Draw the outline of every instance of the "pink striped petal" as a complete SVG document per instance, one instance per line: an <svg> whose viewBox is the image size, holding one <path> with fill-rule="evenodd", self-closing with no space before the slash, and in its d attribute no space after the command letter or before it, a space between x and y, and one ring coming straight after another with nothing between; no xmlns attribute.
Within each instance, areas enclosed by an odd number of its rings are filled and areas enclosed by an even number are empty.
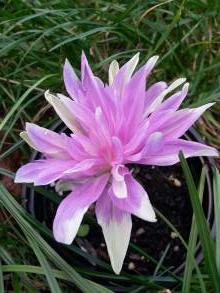
<svg viewBox="0 0 220 293"><path fill-rule="evenodd" d="M15 177L15 182L18 183L24 183L22 182L30 183L34 183L34 185L46 185L51 183L63 177L64 175L64 171L68 169L76 163L72 160L68 160L48 159L43 159L41 160L37 160L27 164L18 169L18 170Z"/></svg>
<svg viewBox="0 0 220 293"><path fill-rule="evenodd" d="M207 109L211 107L214 103L210 103L200 107L192 109L185 109L174 112L172 110L168 110L160 111L156 112L149 117L150 123L149 132L153 132L157 131L162 132L163 136L168 140L170 140L178 138L182 136L198 119Z"/></svg>
<svg viewBox="0 0 220 293"><path fill-rule="evenodd" d="M128 196L125 198L121 199L114 196L111 189L110 189L109 193L115 206L120 209L124 211L128 212L144 220L151 222L155 222L156 218L155 213L151 204L147 193L141 185L129 174L125 176L125 181L126 183Z"/></svg>
<svg viewBox="0 0 220 293"><path fill-rule="evenodd" d="M102 193L107 183L109 177L108 175L104 175L97 178L91 179L76 188L62 201L57 210L53 225L53 231L56 241L66 244L71 244L75 237L84 215L88 209L91 204L97 200Z"/></svg>
<svg viewBox="0 0 220 293"><path fill-rule="evenodd" d="M165 143L163 148L159 153L159 154L147 156L143 158L138 162L141 164L154 165L165 166L172 165L180 161L178 155L180 151L183 151L184 155L187 159L188 157L207 156L218 156L218 153L215 148L210 147L200 143L188 141L181 139L175 139L175 140L168 142Z"/></svg>
<svg viewBox="0 0 220 293"><path fill-rule="evenodd" d="M149 107L156 98L167 88L167 84L166 83L161 81L162 82L159 82L155 83L148 88L145 94L145 108Z"/></svg>
<svg viewBox="0 0 220 293"><path fill-rule="evenodd" d="M67 138L67 137L64 133L60 134L54 132L45 128L35 125L37 124L30 123L26 123L26 129L28 136L38 151L52 156L55 158L70 159L70 157L66 151L66 146L65 142Z"/></svg>
<svg viewBox="0 0 220 293"><path fill-rule="evenodd" d="M156 110L157 111L171 110L176 111L178 109L185 98L188 92L189 84L190 83L187 83L183 86L182 90L174 94L162 103Z"/></svg>

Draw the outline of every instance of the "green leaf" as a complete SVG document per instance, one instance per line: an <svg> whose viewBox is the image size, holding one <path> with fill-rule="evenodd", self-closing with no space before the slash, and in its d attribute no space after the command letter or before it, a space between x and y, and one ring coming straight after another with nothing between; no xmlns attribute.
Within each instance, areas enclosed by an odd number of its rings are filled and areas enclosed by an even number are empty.
<svg viewBox="0 0 220 293"><path fill-rule="evenodd" d="M88 224L82 224L82 226L81 224L77 233L77 236L82 237L86 237L88 235L89 231L89 229L90 229Z"/></svg>
<svg viewBox="0 0 220 293"><path fill-rule="evenodd" d="M215 226L216 236L215 244L216 248L216 263L219 274L220 274L220 174L218 169L216 167L214 171L213 184L214 200L215 218L215 222L216 228Z"/></svg>
<svg viewBox="0 0 220 293"><path fill-rule="evenodd" d="M51 75L47 75L39 80L33 85L24 92L24 93L13 106L7 114L3 120L0 124L0 130L2 130L4 126L5 126L8 121L14 114L19 107L29 94L39 85L44 81L49 78L55 75L53 74L49 74Z"/></svg>
<svg viewBox="0 0 220 293"><path fill-rule="evenodd" d="M5 292L4 287L3 271L1 259L0 261L0 292L3 293Z"/></svg>
<svg viewBox="0 0 220 293"><path fill-rule="evenodd" d="M66 275L70 277L77 287L81 289L83 293L84 292L88 293L107 292L111 292L106 288L99 286L101 291L97 291L97 286L92 286L90 282L86 279L81 277L54 249L50 246L48 244L30 224L25 219L20 211L21 207L2 184L0 184L0 201L3 205L14 218L23 230L25 230L28 236L31 237L42 250L47 257L59 268L64 271Z"/></svg>
<svg viewBox="0 0 220 293"><path fill-rule="evenodd" d="M186 258L183 281L182 289L182 293L186 293L190 292L190 287L192 275L193 267L194 269L194 264L191 257L191 253L193 255L195 251L197 238L198 238L198 232L195 219L195 216L193 215L191 228L188 245L188 252ZM203 167L200 179L199 186L199 196L201 203L202 201L203 196L205 181L205 177L206 169L207 168ZM202 287L201 288L201 292L207 292L203 282L202 284L201 282Z"/></svg>
<svg viewBox="0 0 220 293"><path fill-rule="evenodd" d="M26 235L28 240L43 270L47 279L50 289L52 293L61 293L61 290L54 275L50 266L47 260L41 250L33 239L27 235ZM25 231L24 229L24 233L26 234Z"/></svg>
<svg viewBox="0 0 220 293"><path fill-rule="evenodd" d="M206 221L202 206L199 199L199 195L190 170L185 158L182 152L180 152L179 156L184 174L185 176L188 189L194 213L199 235L206 265L207 271L210 276L213 288L213 292L218 293L220 292L220 279L217 268L215 259L214 246L213 242L210 236L210 232Z"/></svg>

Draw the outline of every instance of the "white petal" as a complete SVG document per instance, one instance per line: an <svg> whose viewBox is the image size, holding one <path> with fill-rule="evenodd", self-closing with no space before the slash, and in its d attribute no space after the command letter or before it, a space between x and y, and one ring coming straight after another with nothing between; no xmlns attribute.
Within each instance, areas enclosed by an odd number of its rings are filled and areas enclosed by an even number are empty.
<svg viewBox="0 0 220 293"><path fill-rule="evenodd" d="M186 78L180 78L175 81L156 98L155 99L152 104L148 107L147 108L144 114L144 117L148 116L151 113L160 105L166 95L172 91L176 88L178 87L186 81Z"/></svg>
<svg viewBox="0 0 220 293"><path fill-rule="evenodd" d="M113 60L110 65L109 68L109 85L112 85L113 82L115 77L119 70L119 65L117 61L115 60Z"/></svg>
<svg viewBox="0 0 220 293"><path fill-rule="evenodd" d="M66 105L64 103L64 99L69 99L64 96L59 95L59 97L49 93L49 90L45 92L45 97L47 101L51 104L56 112L63 121L72 132L78 132L81 130L73 115Z"/></svg>
<svg viewBox="0 0 220 293"><path fill-rule="evenodd" d="M27 131L23 131L20 133L20 137L31 147L36 150L38 149L34 146L34 145L30 138L29 137Z"/></svg>
<svg viewBox="0 0 220 293"><path fill-rule="evenodd" d="M81 209L77 209L72 218L68 219L64 222L63 223L63 229L65 232L65 237L62 241L62 243L69 245L72 243L78 231L80 225L82 221L84 215L88 209L89 206L86 207ZM56 241L60 242L60 239L56 239L56 234L54 234L55 236Z"/></svg>
<svg viewBox="0 0 220 293"><path fill-rule="evenodd" d="M111 170L112 176L112 187L114 195L119 198L126 198L127 196L127 188L126 183L124 179L124 175L127 174L128 171L127 170L123 165L116 165L112 167L112 172Z"/></svg>
<svg viewBox="0 0 220 293"><path fill-rule="evenodd" d="M139 54L139 52L136 54L125 64L126 68L126 73L124 77L124 83L127 83L130 79L138 63L139 59L140 52Z"/></svg>
<svg viewBox="0 0 220 293"><path fill-rule="evenodd" d="M125 182L124 179L119 181L117 181L117 180L113 178L112 183L112 187L114 195L119 198L126 198L127 196L127 187Z"/></svg>
<svg viewBox="0 0 220 293"><path fill-rule="evenodd" d="M99 225L101 225L105 240L112 267L115 273L119 274L122 268L123 263L128 247L130 239L132 224L131 215L128 213L118 209L112 203L109 199L102 196L98 201L96 207L96 212L97 218ZM106 204L108 205L107 210L111 211L111 215L106 215L103 211L103 203L106 208Z"/></svg>

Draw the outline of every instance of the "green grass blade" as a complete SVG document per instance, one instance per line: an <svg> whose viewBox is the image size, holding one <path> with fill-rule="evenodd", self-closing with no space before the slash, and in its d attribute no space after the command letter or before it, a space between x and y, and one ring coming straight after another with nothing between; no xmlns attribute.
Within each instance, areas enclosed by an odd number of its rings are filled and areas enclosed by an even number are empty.
<svg viewBox="0 0 220 293"><path fill-rule="evenodd" d="M101 291L97 291L97 286L92 286L86 279L81 277L57 252L50 246L48 244L39 234L25 219L20 212L20 206L7 190L1 183L0 186L0 201L3 205L14 218L23 230L25 230L28 235L34 240L44 253L56 266L64 271L66 275L70 277L76 286L80 288L82 292L89 293L105 292L109 292L109 290L103 287L99 286Z"/></svg>
<svg viewBox="0 0 220 293"><path fill-rule="evenodd" d="M31 92L39 85L44 81L49 78L53 76L54 76L54 74L50 74L45 76L36 82L29 88L25 91L25 92L12 107L3 120L0 124L0 129L1 131L11 117L13 116L16 111L20 106L22 103Z"/></svg>
<svg viewBox="0 0 220 293"><path fill-rule="evenodd" d="M15 264L11 265L3 265L2 267L2 271L8 273L6 272L28 273L41 275L45 275L45 271L41 268L43 267L28 265L24 265ZM71 278L68 276L62 271L56 269L52 269L52 271L53 275L57 278L71 282L72 282L72 278ZM103 287L98 284L93 282L89 280L89 284L90 282L93 287L94 285L97 290L99 290L96 292L111 293L111 291L107 289L102 291Z"/></svg>
<svg viewBox="0 0 220 293"><path fill-rule="evenodd" d="M194 266L195 267L198 278L199 283L201 288L205 288L204 282L202 276L200 269L197 263L193 254L189 250L186 242L183 238L182 236L170 221L158 210L154 208L156 213L167 225L172 231L176 233L176 234L180 240L182 244L185 248L187 250L192 262L193 262Z"/></svg>
<svg viewBox="0 0 220 293"><path fill-rule="evenodd" d="M188 252L186 258L185 268L184 272L182 289L182 293L186 293L190 292L190 287L191 283L192 273L194 266L191 256L189 252L192 254L195 252L197 238L198 236L198 232L196 224L194 215L193 215L191 228L188 245ZM201 174L199 185L199 197L201 201L202 201L204 189L206 168L204 167ZM201 287L201 292L206 292L206 291L205 287Z"/></svg>
<svg viewBox="0 0 220 293"><path fill-rule="evenodd" d="M48 262L44 255L41 251L41 249L37 246L35 241L33 241L33 239L27 235L26 235L29 242L40 264L43 269L44 272L48 282L50 289L52 293L61 293L61 290L56 279Z"/></svg>
<svg viewBox="0 0 220 293"><path fill-rule="evenodd" d="M0 292L3 293L5 292L4 287L3 271L1 259L0 261Z"/></svg>
<svg viewBox="0 0 220 293"><path fill-rule="evenodd" d="M216 168L215 167L214 174L213 183L214 201L215 216L216 232L216 239L215 243L216 249L216 263L219 274L220 274L220 174L218 169Z"/></svg>
<svg viewBox="0 0 220 293"><path fill-rule="evenodd" d="M179 156L186 181L190 196L191 202L195 216L196 223L197 225L204 256L206 267L211 279L213 288L213 292L218 293L220 292L220 279L216 265L214 249L213 241L210 237L210 234L206 220L204 215L202 206L199 199L199 195L194 182L191 172L182 152L180 152Z"/></svg>

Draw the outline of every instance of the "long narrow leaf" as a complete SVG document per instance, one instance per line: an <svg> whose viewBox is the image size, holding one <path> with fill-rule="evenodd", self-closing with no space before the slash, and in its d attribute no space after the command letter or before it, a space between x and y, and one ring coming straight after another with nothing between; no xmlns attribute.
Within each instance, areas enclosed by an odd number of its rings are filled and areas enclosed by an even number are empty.
<svg viewBox="0 0 220 293"><path fill-rule="evenodd" d="M25 229L27 234L39 245L44 253L57 267L62 269L68 276L72 278L73 282L84 292L88 293L107 292L112 292L104 287L102 287L101 291L97 291L97 286L92 286L86 279L81 277L57 252L50 246L48 244L37 232L24 218L19 211L20 206L7 190L5 188L1 183L0 185L0 200L3 205L14 218L21 227L21 228Z"/></svg>
<svg viewBox="0 0 220 293"><path fill-rule="evenodd" d="M193 215L191 228L188 245L188 251L186 259L182 289L182 293L186 293L190 292L190 287L191 283L192 273L194 266L191 256L189 252L194 253L195 251L197 238L198 236L198 232L195 219L195 216ZM199 185L199 196L201 201L202 201L204 189L206 168L204 167L201 174ZM202 287L201 290L202 292L206 292L206 291L205 287Z"/></svg>
<svg viewBox="0 0 220 293"><path fill-rule="evenodd" d="M20 97L7 114L3 120L0 124L0 130L2 130L5 125L8 121L14 114L19 107L28 95L39 85L44 81L49 78L55 75L53 73L42 78L36 82L36 83L26 90L24 94Z"/></svg>
<svg viewBox="0 0 220 293"><path fill-rule="evenodd" d="M216 249L216 263L219 274L220 274L220 174L218 169L216 167L215 169L213 181L214 202L215 215L216 233L216 239L215 243Z"/></svg>
<svg viewBox="0 0 220 293"><path fill-rule="evenodd" d="M54 275L50 266L47 260L44 255L41 251L41 249L37 246L35 241L30 237L26 235L29 242L40 264L43 269L45 275L47 279L50 289L52 293L61 293L61 290Z"/></svg>
<svg viewBox="0 0 220 293"><path fill-rule="evenodd" d="M193 254L188 248L186 241L184 240L182 236L174 226L161 212L156 209L155 208L156 213L167 225L172 231L176 233L176 234L180 240L182 244L188 252L190 258L194 265L196 272L198 276L198 278L200 285L201 288L205 288L204 282L202 276L200 269L197 263Z"/></svg>
<svg viewBox="0 0 220 293"><path fill-rule="evenodd" d="M210 236L210 232L206 221L202 206L199 199L199 195L190 170L185 158L182 152L180 152L179 156L184 174L186 179L187 186L189 191L191 202L195 216L196 223L197 225L204 256L206 267L211 279L213 288L213 292L218 293L220 292L220 278L217 269L216 265L214 249L214 245L212 240Z"/></svg>
<svg viewBox="0 0 220 293"><path fill-rule="evenodd" d="M3 293L5 292L4 287L4 283L3 274L2 263L0 259L0 292Z"/></svg>

